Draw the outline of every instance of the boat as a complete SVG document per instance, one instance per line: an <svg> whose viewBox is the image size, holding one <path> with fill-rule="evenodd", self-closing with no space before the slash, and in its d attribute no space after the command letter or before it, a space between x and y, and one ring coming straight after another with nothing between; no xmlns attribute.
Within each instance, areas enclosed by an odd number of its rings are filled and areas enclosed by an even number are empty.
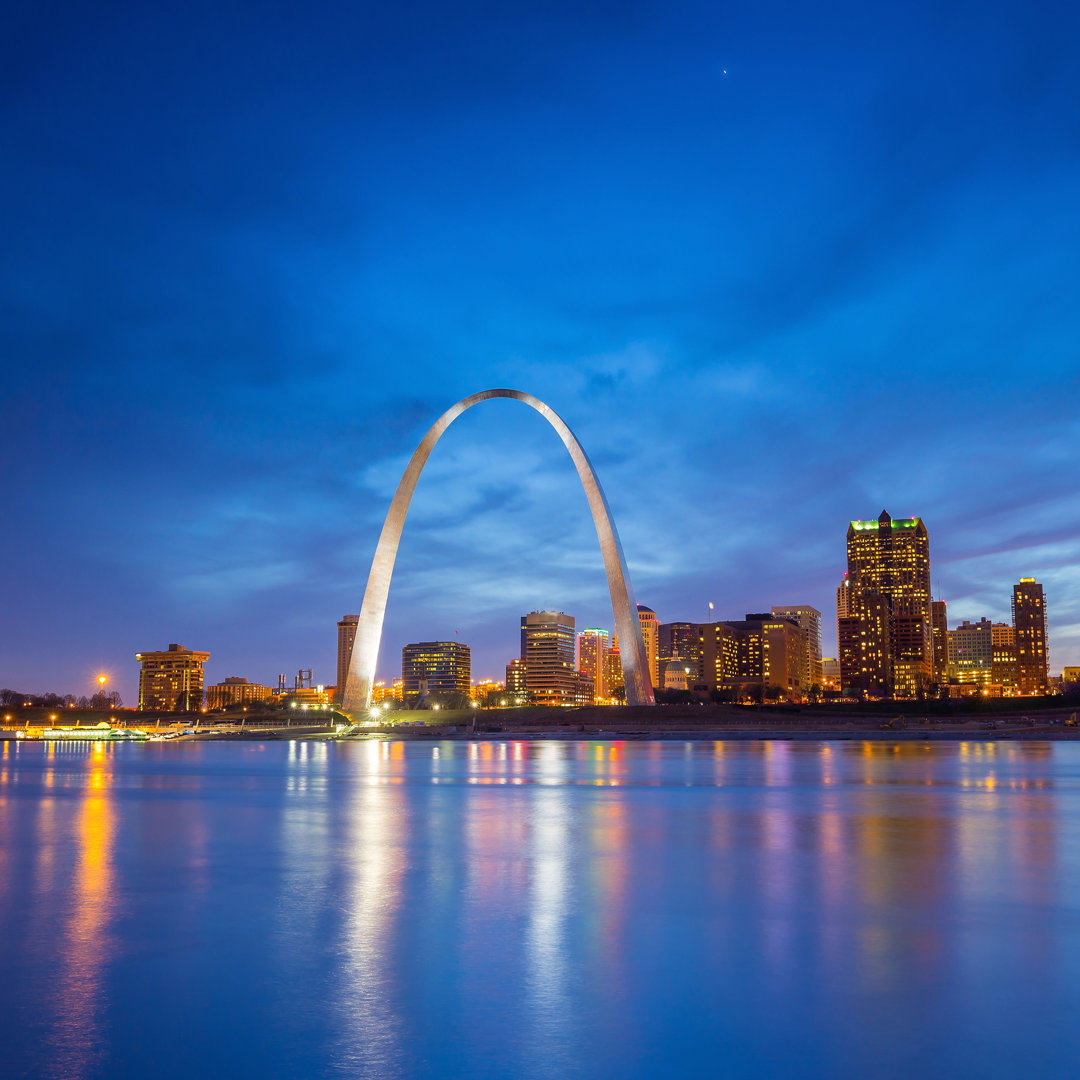
<svg viewBox="0 0 1080 1080"><path fill-rule="evenodd" d="M146 732L139 729L113 728L105 721L93 727L67 727L47 728L42 731L41 738L45 740L78 741L145 741L149 737Z"/></svg>

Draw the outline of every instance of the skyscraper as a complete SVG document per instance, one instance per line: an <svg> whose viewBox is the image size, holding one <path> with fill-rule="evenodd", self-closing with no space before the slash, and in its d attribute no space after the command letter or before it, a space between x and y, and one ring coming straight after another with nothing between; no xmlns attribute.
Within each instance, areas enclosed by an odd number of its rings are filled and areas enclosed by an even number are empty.
<svg viewBox="0 0 1080 1080"><path fill-rule="evenodd" d="M805 667L801 680L803 692L808 692L812 686L822 686L821 612L810 605L775 605L771 607L771 615L792 621L803 631L807 645L807 653Z"/></svg>
<svg viewBox="0 0 1080 1080"><path fill-rule="evenodd" d="M505 667L505 682L506 700L512 705L523 705L526 701L525 661L520 657L511 660Z"/></svg>
<svg viewBox="0 0 1080 1080"><path fill-rule="evenodd" d="M1045 600L1042 586L1033 578L1021 578L1018 584L1013 587L1012 604L1013 625L1015 633L1016 666L1018 690L1021 696L1031 696L1045 693L1048 685L1048 651Z"/></svg>
<svg viewBox="0 0 1080 1080"><path fill-rule="evenodd" d="M578 683L575 665L575 619L561 612L535 611L521 617L521 643L522 657L525 663L525 684L529 701L541 704L558 705L574 705L578 692Z"/></svg>
<svg viewBox="0 0 1080 1080"><path fill-rule="evenodd" d="M606 671L605 658L610 650L608 631L604 629L590 628L581 632L578 636L578 671L590 677L593 681L593 695L595 699L606 699L608 695L605 677Z"/></svg>
<svg viewBox="0 0 1080 1080"><path fill-rule="evenodd" d="M850 613L850 585L848 579L848 575L845 571L844 579L836 591L836 609L837 619L847 617Z"/></svg>
<svg viewBox="0 0 1080 1080"><path fill-rule="evenodd" d="M648 663L651 682L654 687L658 686L659 679L658 674L658 619L652 608L637 604L637 610Z"/></svg>
<svg viewBox="0 0 1080 1080"><path fill-rule="evenodd" d="M210 653L190 650L171 643L165 651L136 653L135 657L141 664L139 687L139 709L158 711L193 711L202 707L204 679L203 664L209 659Z"/></svg>
<svg viewBox="0 0 1080 1080"><path fill-rule="evenodd" d="M608 700L622 700L624 687L623 674L621 664L621 652L618 644L617 633L613 632L610 648L605 658L605 672L604 679Z"/></svg>
<svg viewBox="0 0 1080 1080"><path fill-rule="evenodd" d="M1002 687L1003 695L1014 696L1017 692L1017 656L1015 627L1005 623L994 623L991 628L992 652L992 663L991 682Z"/></svg>
<svg viewBox="0 0 1080 1080"><path fill-rule="evenodd" d="M851 521L847 535L848 577L848 615L840 618L841 658L844 686L881 696L916 697L923 695L932 677L932 647L930 577L928 535L924 522L919 517L893 520L885 510L876 521Z"/></svg>
<svg viewBox="0 0 1080 1080"><path fill-rule="evenodd" d="M344 693L359 616L346 614L337 624L338 632L337 655L337 681L335 695L335 701L341 702Z"/></svg>
<svg viewBox="0 0 1080 1080"><path fill-rule="evenodd" d="M947 609L945 601L932 601L931 610L932 679L939 684L944 684L948 678L949 650L947 620Z"/></svg>
<svg viewBox="0 0 1080 1080"><path fill-rule="evenodd" d="M992 677L993 645L991 621L983 617L976 623L965 620L953 630L948 632L949 660L948 669L949 675L960 683L990 684Z"/></svg>
<svg viewBox="0 0 1080 1080"><path fill-rule="evenodd" d="M468 645L455 642L419 642L405 645L402 650L402 679L405 705L415 705L423 699L444 699L469 695L471 686L471 651Z"/></svg>

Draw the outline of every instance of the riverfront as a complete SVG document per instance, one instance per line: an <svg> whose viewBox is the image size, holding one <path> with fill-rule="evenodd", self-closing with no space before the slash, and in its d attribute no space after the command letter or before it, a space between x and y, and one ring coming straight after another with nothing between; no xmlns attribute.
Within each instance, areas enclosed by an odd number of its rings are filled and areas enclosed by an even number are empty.
<svg viewBox="0 0 1080 1080"><path fill-rule="evenodd" d="M258 1076L267 1078L457 1076L516 1077L1071 1075L1080 1051L1074 1020L1080 1005L1080 747L1050 742L469 742L374 739L362 742L71 744L9 741L0 746L0 922L5 934L0 999L9 1074L68 1080Z"/></svg>
<svg viewBox="0 0 1080 1080"><path fill-rule="evenodd" d="M635 740L794 739L863 740L1080 739L1080 704L1049 699L1018 703L1003 699L987 703L977 710L948 708L937 702L882 703L874 707L703 706L546 708L534 707L481 710L419 710L373 711L357 725L338 712L291 714L279 710L238 714L145 715L131 710L111 716L117 726L144 729L152 739L184 740L279 739L349 739L379 737L422 740L491 738L560 739L598 738ZM56 714L42 709L22 709L0 731L0 738L39 738ZM64 721L90 730L100 722L100 712L63 716Z"/></svg>

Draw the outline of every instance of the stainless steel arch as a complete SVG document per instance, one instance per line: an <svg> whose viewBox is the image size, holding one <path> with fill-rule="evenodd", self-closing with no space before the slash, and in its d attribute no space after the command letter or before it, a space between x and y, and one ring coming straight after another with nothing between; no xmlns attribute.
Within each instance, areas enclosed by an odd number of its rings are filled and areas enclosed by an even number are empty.
<svg viewBox="0 0 1080 1080"><path fill-rule="evenodd" d="M619 638L627 704L654 705L649 668L630 580L620 542L605 496L586 453L566 423L542 401L524 392L508 389L491 389L468 396L446 411L431 427L412 456L395 493L382 530L369 575L355 637L341 710L351 714L366 709L370 704L390 582L405 518L422 469L439 438L459 415L479 402L492 398L511 398L529 405L551 424L568 450L583 484L599 539L612 602L616 630Z"/></svg>

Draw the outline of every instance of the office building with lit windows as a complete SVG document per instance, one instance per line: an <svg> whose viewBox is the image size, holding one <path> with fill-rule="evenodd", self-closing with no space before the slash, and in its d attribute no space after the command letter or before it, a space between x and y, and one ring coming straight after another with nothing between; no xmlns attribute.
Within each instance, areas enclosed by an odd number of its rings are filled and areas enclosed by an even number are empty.
<svg viewBox="0 0 1080 1080"><path fill-rule="evenodd" d="M245 677L227 677L220 683L206 687L206 703L208 710L223 709L237 706L258 704L269 700L273 693L271 687L249 682Z"/></svg>
<svg viewBox="0 0 1080 1080"><path fill-rule="evenodd" d="M617 633L612 632L611 645L605 657L604 670L604 677L605 689L608 700L615 702L623 699L624 691L624 681L621 663L621 651L618 644Z"/></svg>
<svg viewBox="0 0 1080 1080"><path fill-rule="evenodd" d="M505 666L505 693L507 701L514 705L523 705L526 701L525 661L519 657L512 660Z"/></svg>
<svg viewBox="0 0 1080 1080"><path fill-rule="evenodd" d="M992 660L991 683L1002 687L1003 696L1016 696L1018 688L1017 658L1014 627L1005 623L994 623L991 628L992 650Z"/></svg>
<svg viewBox="0 0 1080 1080"><path fill-rule="evenodd" d="M749 613L744 620L728 620L698 625L700 656L700 684L710 691L716 691L734 701L789 700L802 700L809 689L803 682L807 669L807 637L803 630L790 619L766 613Z"/></svg>
<svg viewBox="0 0 1080 1080"><path fill-rule="evenodd" d="M608 696L605 678L606 670L606 658L610 648L608 630L588 627L578 635L578 671L592 680L594 701L605 701Z"/></svg>
<svg viewBox="0 0 1080 1080"><path fill-rule="evenodd" d="M1047 624L1043 586L1033 578L1021 578L1013 588L1012 611L1015 643L1017 688L1021 696L1041 695L1047 692L1049 682Z"/></svg>
<svg viewBox="0 0 1080 1080"><path fill-rule="evenodd" d="M838 647L842 690L860 692L877 697L888 696L892 682L892 668L890 660L892 648L892 628L891 607L887 597L873 593L865 593L860 596L858 605L849 607L849 614L838 619Z"/></svg>
<svg viewBox="0 0 1080 1080"><path fill-rule="evenodd" d="M337 642L337 682L335 692L335 700L341 702L344 693L359 616L347 614L337 624L338 633Z"/></svg>
<svg viewBox="0 0 1080 1080"><path fill-rule="evenodd" d="M894 519L884 510L877 521L851 521L847 532L847 614L838 618L843 686L873 696L922 697L929 688L933 674L933 650L928 533L924 522L918 517Z"/></svg>
<svg viewBox="0 0 1080 1080"><path fill-rule="evenodd" d="M847 617L850 613L850 587L847 573L845 573L843 582L837 587L836 594L836 611L837 619Z"/></svg>
<svg viewBox="0 0 1080 1080"><path fill-rule="evenodd" d="M572 707L580 696L580 682L577 677L575 619L563 612L535 611L521 617L521 653L525 668L526 695L530 703Z"/></svg>
<svg viewBox="0 0 1080 1080"><path fill-rule="evenodd" d="M775 605L771 607L771 614L777 618L784 618L796 624L803 632L806 642L805 670L802 675L801 682L804 692L815 686L822 687L822 677L821 611L809 605Z"/></svg>
<svg viewBox="0 0 1080 1080"><path fill-rule="evenodd" d="M992 622L984 616L976 624L966 620L948 633L949 657L948 673L950 678L961 684L972 683L982 686L992 683L993 649Z"/></svg>
<svg viewBox="0 0 1080 1080"><path fill-rule="evenodd" d="M933 681L940 685L948 680L949 648L947 617L947 607L945 601L931 601L931 635L932 675Z"/></svg>
<svg viewBox="0 0 1080 1080"><path fill-rule="evenodd" d="M658 629L659 625L656 613L650 608L638 603L637 608L640 626L648 662L651 683L654 687L658 686L659 681L658 660L659 656L658 643Z"/></svg>
<svg viewBox="0 0 1080 1080"><path fill-rule="evenodd" d="M402 680L404 705L413 706L427 702L441 703L455 697L468 697L471 689L471 650L467 644L444 642L424 642L407 644L402 650Z"/></svg>
<svg viewBox="0 0 1080 1080"><path fill-rule="evenodd" d="M194 711L201 708L203 701L204 675L203 667L211 653L186 649L178 644L170 644L166 651L139 652L134 656L141 664L139 684L139 709L146 711Z"/></svg>

